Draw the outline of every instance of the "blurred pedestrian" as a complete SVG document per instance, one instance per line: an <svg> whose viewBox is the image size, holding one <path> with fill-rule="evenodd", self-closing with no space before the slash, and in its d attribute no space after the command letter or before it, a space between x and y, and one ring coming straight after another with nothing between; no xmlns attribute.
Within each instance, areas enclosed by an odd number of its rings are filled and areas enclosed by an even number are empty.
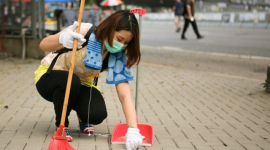
<svg viewBox="0 0 270 150"><path fill-rule="evenodd" d="M180 32L181 28L180 27L180 23L181 17L183 10L182 12L183 5L181 1L182 0L175 0L175 1L174 5L172 9L174 10L175 17L174 20L176 27L176 32Z"/></svg>
<svg viewBox="0 0 270 150"><path fill-rule="evenodd" d="M199 32L196 22L196 20L194 18L195 13L195 9L196 5L195 4L195 0L183 0L184 9L183 11L184 21L184 25L181 38L183 40L187 40L185 36L186 31L189 25L189 23L191 23L194 31L197 37L197 39L202 39L203 37Z"/></svg>

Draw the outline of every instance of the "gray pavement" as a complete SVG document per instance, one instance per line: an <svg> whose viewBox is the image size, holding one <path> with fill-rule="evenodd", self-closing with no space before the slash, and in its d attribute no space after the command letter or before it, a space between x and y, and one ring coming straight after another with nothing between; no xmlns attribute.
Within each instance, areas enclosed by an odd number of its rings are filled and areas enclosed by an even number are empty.
<svg viewBox="0 0 270 150"><path fill-rule="evenodd" d="M266 66L270 64L270 60L266 59L231 57L220 55L209 55L209 53L191 53L187 50L185 51L157 49L142 47L142 60L140 67L139 108L138 122L150 124L154 127L154 145L150 147L141 147L140 150L236 150L270 150L270 95L265 92L262 84L266 77ZM46 150L55 131L54 121L55 117L52 104L44 100L36 91L33 79L33 73L39 65L40 60L26 59L6 58L0 60L0 150ZM105 84L106 73L102 73L98 84L105 98L108 111L108 117L102 124L95 126L95 132L105 136L97 135L88 136L78 133L77 119L74 111L70 116L70 128L74 141L69 144L78 150L125 150L124 145L110 145L108 133L111 133L116 124L125 120L114 86ZM132 93L135 97L135 80L131 84ZM136 74L136 66L133 73Z"/></svg>

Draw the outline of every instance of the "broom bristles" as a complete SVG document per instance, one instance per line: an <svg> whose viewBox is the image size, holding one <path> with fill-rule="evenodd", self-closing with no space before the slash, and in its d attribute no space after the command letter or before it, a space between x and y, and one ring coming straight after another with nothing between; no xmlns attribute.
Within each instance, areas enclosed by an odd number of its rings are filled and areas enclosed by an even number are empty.
<svg viewBox="0 0 270 150"><path fill-rule="evenodd" d="M52 137L52 138L49 145L48 150L75 150L74 148L70 146L67 140L66 135L64 129L64 125L60 125L56 132L55 133Z"/></svg>
<svg viewBox="0 0 270 150"><path fill-rule="evenodd" d="M51 141L49 145L48 150L75 150L74 148L70 146L67 140L52 139L51 140Z"/></svg>

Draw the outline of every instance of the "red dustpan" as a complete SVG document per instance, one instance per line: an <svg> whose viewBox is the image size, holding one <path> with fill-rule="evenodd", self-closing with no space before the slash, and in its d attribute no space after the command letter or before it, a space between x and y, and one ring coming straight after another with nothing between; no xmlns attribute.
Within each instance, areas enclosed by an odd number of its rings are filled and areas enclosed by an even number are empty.
<svg viewBox="0 0 270 150"><path fill-rule="evenodd" d="M120 123L116 125L113 131L111 141L112 144L125 144L125 135L127 131L127 124L125 123ZM145 137L143 140L141 145L144 146L152 146L153 144L153 126L152 126L148 124L138 124L138 127L140 131L141 135Z"/></svg>
<svg viewBox="0 0 270 150"><path fill-rule="evenodd" d="M111 144L125 144L125 136L128 127L126 123L120 123L116 125L113 131L111 139ZM137 124L138 127L142 136L146 137L143 139L142 146L152 146L153 144L153 134L154 136L153 126L152 126L148 124ZM136 85L136 89L135 106L137 115L138 117L138 112L137 108L138 104L138 98L139 76L139 65L137 65ZM143 16L146 12L145 9L133 9L129 11L132 13L139 13L139 21L140 31L141 33L141 28L142 14Z"/></svg>

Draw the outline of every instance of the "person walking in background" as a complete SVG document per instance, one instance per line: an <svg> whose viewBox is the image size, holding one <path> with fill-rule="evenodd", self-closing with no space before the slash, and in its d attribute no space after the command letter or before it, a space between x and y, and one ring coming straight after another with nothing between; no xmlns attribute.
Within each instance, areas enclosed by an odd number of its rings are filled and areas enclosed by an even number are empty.
<svg viewBox="0 0 270 150"><path fill-rule="evenodd" d="M196 22L196 20L194 18L196 4L195 6L195 0L185 0L183 1L184 9L183 13L184 19L184 27L182 33L181 39L183 40L187 40L185 36L185 34L189 25L189 23L191 23L194 31L197 37L197 39L202 39L203 37L199 32Z"/></svg>
<svg viewBox="0 0 270 150"><path fill-rule="evenodd" d="M175 0L175 2L173 8L172 8L174 12L175 16L174 20L176 27L176 32L180 32L181 28L180 27L180 23L181 17L183 10L182 12L183 5L181 1L182 0Z"/></svg>

